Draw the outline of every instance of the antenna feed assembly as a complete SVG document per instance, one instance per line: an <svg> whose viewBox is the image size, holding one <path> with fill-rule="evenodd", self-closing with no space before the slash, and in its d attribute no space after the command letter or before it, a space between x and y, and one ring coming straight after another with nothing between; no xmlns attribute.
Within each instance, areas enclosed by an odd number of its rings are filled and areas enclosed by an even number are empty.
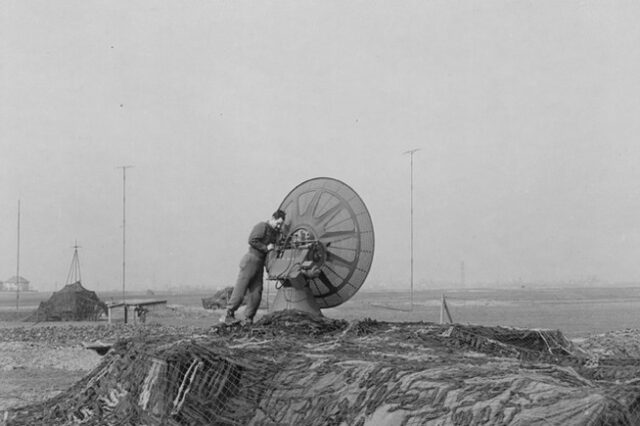
<svg viewBox="0 0 640 426"><path fill-rule="evenodd" d="M373 259L374 235L371 218L363 202L351 187L334 178L321 177L308 180L295 187L285 198L280 207L286 214L287 219L275 248L267 257L266 264L269 279L281 283L272 310L297 309L321 316L320 309L338 306L353 296L364 283Z"/></svg>
<svg viewBox="0 0 640 426"><path fill-rule="evenodd" d="M321 272L321 268L324 264L326 260L327 254L325 247L315 236L305 229L301 228L296 230L291 233L278 244L274 250L269 253L267 260L270 279L279 281L285 286L289 286L301 289L307 286L307 280L319 277Z"/></svg>

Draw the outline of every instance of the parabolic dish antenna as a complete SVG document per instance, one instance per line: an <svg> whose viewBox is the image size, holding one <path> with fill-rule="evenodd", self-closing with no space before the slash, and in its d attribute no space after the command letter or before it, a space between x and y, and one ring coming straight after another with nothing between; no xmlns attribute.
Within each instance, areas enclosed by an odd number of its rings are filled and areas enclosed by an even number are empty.
<svg viewBox="0 0 640 426"><path fill-rule="evenodd" d="M285 292L277 295L273 310L294 309L310 310L320 314L319 309L338 306L353 296L363 284L372 264L374 249L374 232L371 218L363 201L351 187L336 179L325 177L318 177L304 182L294 188L281 203L280 207L286 214L286 220L281 239L275 250L267 257L267 270L270 278L280 281ZM292 299L306 298L304 303L296 305ZM284 305L278 303L279 299L284 299Z"/></svg>

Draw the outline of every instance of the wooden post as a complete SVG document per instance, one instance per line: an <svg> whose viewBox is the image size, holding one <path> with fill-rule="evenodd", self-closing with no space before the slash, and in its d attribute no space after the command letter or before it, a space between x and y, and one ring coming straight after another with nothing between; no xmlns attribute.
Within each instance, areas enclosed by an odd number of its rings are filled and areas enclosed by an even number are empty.
<svg viewBox="0 0 640 426"><path fill-rule="evenodd" d="M445 297L444 293L442 293L441 303L440 318L440 324L444 324L444 318L445 314L446 314L448 321L448 323L453 323L452 317L448 308Z"/></svg>

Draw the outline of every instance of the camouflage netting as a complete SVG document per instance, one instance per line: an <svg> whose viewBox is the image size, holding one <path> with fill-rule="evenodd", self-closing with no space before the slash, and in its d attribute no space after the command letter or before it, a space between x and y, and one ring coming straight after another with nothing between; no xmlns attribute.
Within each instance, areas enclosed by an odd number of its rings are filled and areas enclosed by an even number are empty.
<svg viewBox="0 0 640 426"><path fill-rule="evenodd" d="M174 336L120 340L94 371L67 391L44 403L10 410L5 415L7 425L61 425L70 424L107 425L420 425L426 424L631 425L640 424L640 386L631 378L626 381L593 379L597 367L590 353L575 346L556 331L423 323L387 323L367 319L356 322L314 318L299 312L279 313L266 316L252 327L246 328L238 325L213 327L207 335L190 340Z"/></svg>
<svg viewBox="0 0 640 426"><path fill-rule="evenodd" d="M100 315L107 312L107 306L98 297L94 291L86 290L79 281L71 284L68 284L59 291L53 293L51 297L45 302L41 302L38 308L32 316L27 319L29 321L74 321L97 320Z"/></svg>

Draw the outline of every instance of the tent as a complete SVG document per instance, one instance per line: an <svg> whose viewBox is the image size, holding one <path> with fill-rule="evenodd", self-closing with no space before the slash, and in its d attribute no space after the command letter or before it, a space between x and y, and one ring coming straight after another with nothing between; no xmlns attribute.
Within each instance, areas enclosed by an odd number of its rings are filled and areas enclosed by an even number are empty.
<svg viewBox="0 0 640 426"><path fill-rule="evenodd" d="M101 313L107 313L107 306L98 297L94 291L87 290L81 284L79 280L74 283L68 284L59 291L53 293L49 300L45 302L41 302L35 314L36 321L70 321L97 320Z"/></svg>

